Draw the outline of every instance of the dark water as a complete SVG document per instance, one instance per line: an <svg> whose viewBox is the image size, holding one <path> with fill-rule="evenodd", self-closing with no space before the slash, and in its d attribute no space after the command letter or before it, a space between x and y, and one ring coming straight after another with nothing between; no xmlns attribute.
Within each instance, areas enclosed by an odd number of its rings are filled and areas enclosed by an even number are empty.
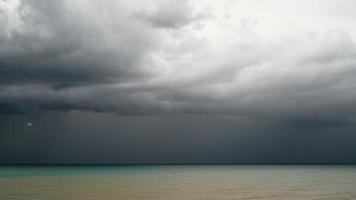
<svg viewBox="0 0 356 200"><path fill-rule="evenodd" d="M206 165L180 165L176 166L45 166L17 166L0 167L0 200L11 200L56 200L69 199L78 200L91 199L95 200L128 199L238 199L327 199L333 200L342 199L356 199L356 166L350 165L311 166L303 165L298 166L286 165Z"/></svg>

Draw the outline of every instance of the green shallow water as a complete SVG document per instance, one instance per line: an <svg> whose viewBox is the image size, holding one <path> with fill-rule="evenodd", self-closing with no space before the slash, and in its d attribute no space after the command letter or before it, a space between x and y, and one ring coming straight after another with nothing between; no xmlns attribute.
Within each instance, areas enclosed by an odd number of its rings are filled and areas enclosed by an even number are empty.
<svg viewBox="0 0 356 200"><path fill-rule="evenodd" d="M333 199L356 199L356 166L350 165L311 166L303 165L299 166L287 165L193 165L179 165L175 166L6 166L0 167L0 200L17 200L21 199L32 200L78 200L91 199L95 200L126 199L234 199Z"/></svg>

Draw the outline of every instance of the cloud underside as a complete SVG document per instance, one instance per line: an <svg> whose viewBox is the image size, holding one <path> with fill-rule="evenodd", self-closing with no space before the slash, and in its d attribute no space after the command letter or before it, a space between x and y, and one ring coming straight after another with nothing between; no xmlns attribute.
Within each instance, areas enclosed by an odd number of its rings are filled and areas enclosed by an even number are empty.
<svg viewBox="0 0 356 200"><path fill-rule="evenodd" d="M294 119L304 118L333 119L350 121L355 117L356 99L356 58L355 33L353 29L355 18L346 12L335 17L333 1L328 1L331 9L317 10L313 6L306 17L289 16L287 12L268 13L276 8L268 7L266 11L246 14L237 10L245 8L227 1L217 5L212 2L161 0L145 2L134 0L129 4L125 1L72 1L8 0L0 2L0 78L0 112L4 114L35 113L46 111L70 111L75 110L99 112L110 112L122 115L147 115L184 113L214 115L231 115L245 117L259 117L290 118L292 124ZM218 10L225 6L231 9ZM310 23L304 23L305 18L309 19ZM253 8L253 4L244 6Z"/></svg>

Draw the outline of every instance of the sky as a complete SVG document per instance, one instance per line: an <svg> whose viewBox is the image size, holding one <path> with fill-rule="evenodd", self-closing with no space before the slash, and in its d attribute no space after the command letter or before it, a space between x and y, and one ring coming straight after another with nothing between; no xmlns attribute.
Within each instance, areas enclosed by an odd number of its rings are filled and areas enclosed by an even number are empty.
<svg viewBox="0 0 356 200"><path fill-rule="evenodd" d="M54 0L50 1L34 0L0 0L0 163L356 163L355 143L356 139L356 15L354 11L356 2L352 0L159 0L146 1L138 0Z"/></svg>

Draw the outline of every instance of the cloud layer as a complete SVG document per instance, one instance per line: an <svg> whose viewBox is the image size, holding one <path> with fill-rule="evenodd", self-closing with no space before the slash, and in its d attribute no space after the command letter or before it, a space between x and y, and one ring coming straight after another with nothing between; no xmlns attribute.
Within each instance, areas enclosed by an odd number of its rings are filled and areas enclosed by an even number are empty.
<svg viewBox="0 0 356 200"><path fill-rule="evenodd" d="M200 1L158 0L146 2L135 0L128 2L123 0L87 1L77 0L73 1L1 0L0 5L0 113L33 113L45 111L69 111L74 110L115 113L121 115L146 115L184 113L212 115L232 115L242 117L266 117L286 120L291 124L303 123L306 119L315 119L315 123L322 121L353 121L356 111L356 60L355 29L356 16L349 10L353 1L315 1L308 3L273 0L266 2L254 1Z"/></svg>

